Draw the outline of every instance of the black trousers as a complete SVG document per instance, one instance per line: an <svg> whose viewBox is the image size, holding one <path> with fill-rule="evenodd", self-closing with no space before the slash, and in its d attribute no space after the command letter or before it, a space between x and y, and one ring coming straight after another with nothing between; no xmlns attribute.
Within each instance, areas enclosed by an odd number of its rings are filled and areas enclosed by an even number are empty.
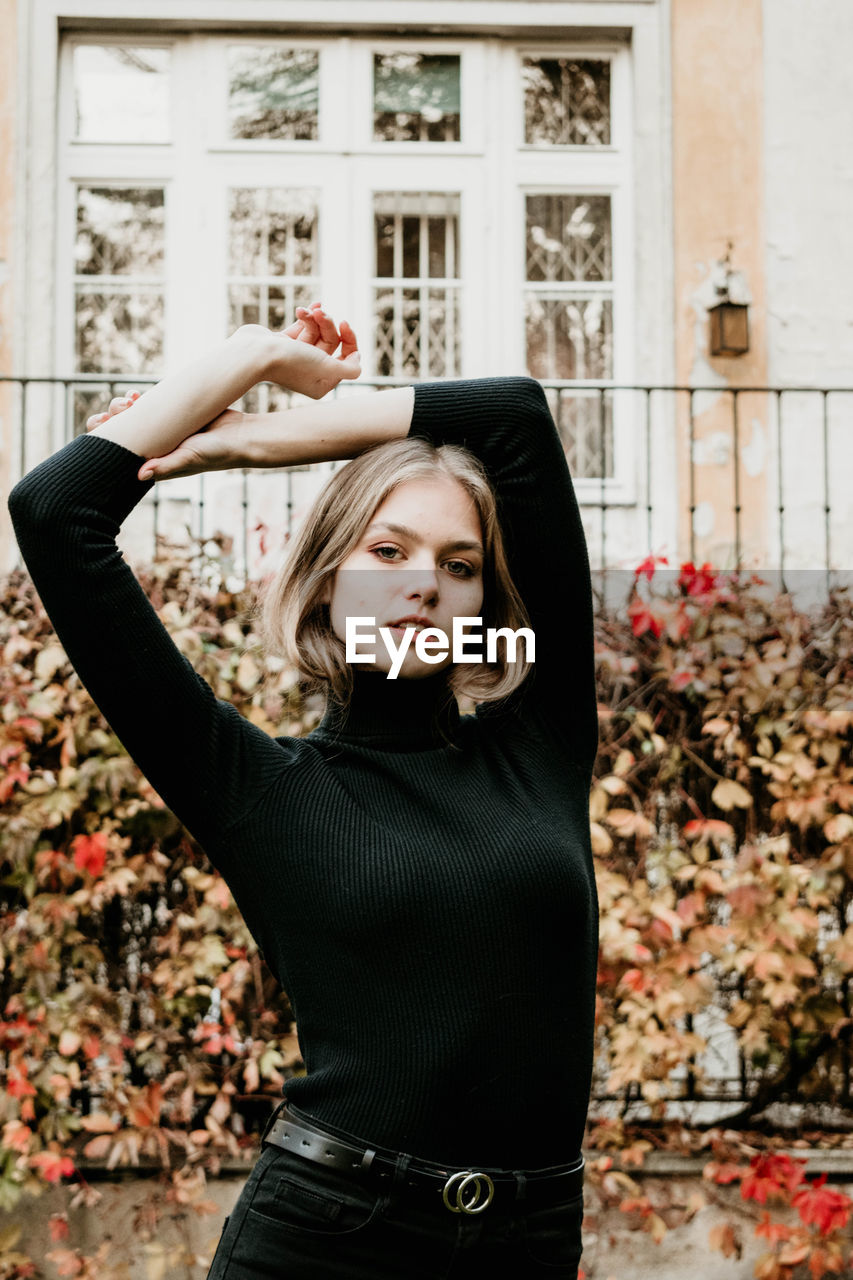
<svg viewBox="0 0 853 1280"><path fill-rule="evenodd" d="M342 1172L305 1159L291 1151L266 1143L225 1225L207 1280L316 1280L338 1277L353 1280L489 1280L500 1274L512 1275L515 1280L551 1277L576 1280L582 1249L583 1194L546 1208L525 1208L523 1201L498 1211L493 1205L480 1214L451 1213L439 1202L435 1206L394 1187L379 1187L359 1172Z"/></svg>

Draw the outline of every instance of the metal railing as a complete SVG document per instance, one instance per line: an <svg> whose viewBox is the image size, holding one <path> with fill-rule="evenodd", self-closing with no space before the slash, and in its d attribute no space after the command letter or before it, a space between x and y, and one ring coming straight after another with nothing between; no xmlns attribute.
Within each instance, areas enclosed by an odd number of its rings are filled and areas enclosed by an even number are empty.
<svg viewBox="0 0 853 1280"><path fill-rule="evenodd" d="M783 591L789 569L821 573L825 590L853 563L853 531L846 517L853 471L853 387L697 386L543 380L543 385L564 444L584 517L593 568L603 575L667 548L670 562L708 558L716 568L758 567L778 572ZM12 401L4 406L11 482L85 428L85 417L104 408L116 393L157 382L155 377L89 374L66 377L0 377L0 396ZM244 470L236 532L242 545L235 569L247 575L250 565L249 536L255 522L249 472ZM206 476L195 477L194 535L207 537ZM293 531L296 508L290 474L307 468L279 469L287 478L283 540ZM344 395L401 384L393 378L363 378L337 389ZM145 500L153 506L153 554L157 553L163 491L157 485ZM290 403L286 392L256 387L254 408L273 395L276 408ZM703 522L727 533L715 539L702 532Z"/></svg>

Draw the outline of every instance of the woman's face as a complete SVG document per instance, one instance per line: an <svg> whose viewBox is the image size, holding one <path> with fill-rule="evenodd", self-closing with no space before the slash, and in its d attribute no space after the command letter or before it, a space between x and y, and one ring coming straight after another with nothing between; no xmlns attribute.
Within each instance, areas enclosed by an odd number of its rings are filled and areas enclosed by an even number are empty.
<svg viewBox="0 0 853 1280"><path fill-rule="evenodd" d="M483 559L482 532L476 507L460 482L439 474L434 478L405 481L399 484L373 514L362 538L339 567L321 599L330 605L330 622L335 635L346 642L346 617L376 618L375 628L361 623L360 634L374 639L359 639L359 654L375 654L376 663L364 663L364 670L389 672L393 660L378 630L382 626L390 627L404 617L417 616L445 632L452 646L453 619L457 616L479 617L483 598ZM413 634L398 676L416 678L439 672L452 664L452 651L438 662L426 663L416 654ZM392 630L395 647L404 639L405 627ZM465 626L465 633L479 629Z"/></svg>

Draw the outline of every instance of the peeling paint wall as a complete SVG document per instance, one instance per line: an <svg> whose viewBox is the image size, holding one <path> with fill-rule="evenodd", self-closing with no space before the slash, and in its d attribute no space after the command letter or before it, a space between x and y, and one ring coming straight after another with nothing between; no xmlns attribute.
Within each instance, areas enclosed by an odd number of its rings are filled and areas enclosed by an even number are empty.
<svg viewBox="0 0 853 1280"><path fill-rule="evenodd" d="M764 269L762 23L761 0L673 0L672 13L673 139L676 376L679 383L708 389L694 395L692 423L687 395L681 399L677 428L679 512L679 557L710 561L717 567L733 567L739 552L742 564L760 566L767 557L767 397L752 395L739 400L736 419L729 388L765 385L767 376ZM716 285L726 274L720 267L731 243L732 292L750 301L750 351L739 357L710 356L708 307L717 299ZM691 500L695 508L691 528L688 507Z"/></svg>
<svg viewBox="0 0 853 1280"><path fill-rule="evenodd" d="M804 6L801 0L764 0L764 19L766 263L770 378L782 386L853 386L853 148L853 96L849 74L853 52L853 8L848 0L821 0L821 4ZM828 475L829 543L832 565L849 572L853 563L853 534L849 518L851 478L853 474L853 395L828 397L826 455L824 451L823 407L816 397L790 397L782 426L782 465L785 487L796 486L802 496L797 512L789 513L785 527L786 562L808 564L802 548L825 537L826 480Z"/></svg>

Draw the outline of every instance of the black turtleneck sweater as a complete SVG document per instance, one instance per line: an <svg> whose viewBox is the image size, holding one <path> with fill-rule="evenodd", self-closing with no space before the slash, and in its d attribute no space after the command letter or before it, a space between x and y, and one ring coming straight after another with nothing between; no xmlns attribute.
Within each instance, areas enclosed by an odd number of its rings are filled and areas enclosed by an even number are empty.
<svg viewBox="0 0 853 1280"><path fill-rule="evenodd" d="M153 484L136 479L143 458L103 436L79 436L29 473L10 494L9 507L25 562L68 658L128 752L222 874L267 962L292 1001L307 1073L286 1083L287 1097L316 1120L382 1146L450 1164L531 1169L573 1160L581 1149L591 1083L598 942L598 906L589 831L588 796L597 743L590 574L581 520L563 450L540 385L526 377L417 384L410 435L468 447L484 464L495 487L511 571L536 631L536 665L517 695L464 716L445 702L445 672L413 680L354 667L354 698L345 713L333 703L320 725L304 738L272 738L215 695L178 651L115 543L120 524Z"/></svg>

